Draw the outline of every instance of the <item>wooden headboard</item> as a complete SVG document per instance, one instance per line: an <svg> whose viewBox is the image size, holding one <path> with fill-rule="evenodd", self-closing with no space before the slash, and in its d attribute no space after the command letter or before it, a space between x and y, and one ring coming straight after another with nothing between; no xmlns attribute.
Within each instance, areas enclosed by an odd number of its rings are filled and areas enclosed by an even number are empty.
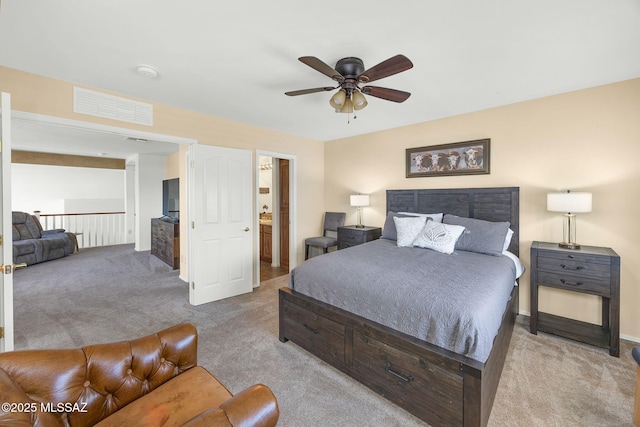
<svg viewBox="0 0 640 427"><path fill-rule="evenodd" d="M519 187L496 187L492 188L431 189L397 190L387 190L387 211L425 213L447 213L463 217L474 218L491 221L508 221L514 233L508 250L519 257Z"/></svg>

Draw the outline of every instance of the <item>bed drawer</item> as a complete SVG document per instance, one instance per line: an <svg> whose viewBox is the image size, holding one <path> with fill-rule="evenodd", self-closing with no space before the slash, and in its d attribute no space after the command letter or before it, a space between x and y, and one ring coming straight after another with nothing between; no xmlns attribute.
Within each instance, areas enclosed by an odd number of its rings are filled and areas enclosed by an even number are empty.
<svg viewBox="0 0 640 427"><path fill-rule="evenodd" d="M291 340L297 344L321 358L334 363L345 364L345 327L342 325L329 319L311 312L295 304L285 301L282 308L286 315L285 325L286 338Z"/></svg>
<svg viewBox="0 0 640 427"><path fill-rule="evenodd" d="M463 403L463 380L461 375L432 364L412 354L404 352L359 332L353 332L353 369L360 381L388 399L402 407L411 409L412 413L436 425L462 425ZM436 390L432 384L439 384Z"/></svg>

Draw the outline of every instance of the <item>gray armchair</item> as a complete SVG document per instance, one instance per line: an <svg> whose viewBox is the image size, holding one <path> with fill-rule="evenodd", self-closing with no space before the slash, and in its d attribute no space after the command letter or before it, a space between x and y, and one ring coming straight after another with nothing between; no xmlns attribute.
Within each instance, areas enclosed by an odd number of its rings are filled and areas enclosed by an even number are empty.
<svg viewBox="0 0 640 427"><path fill-rule="evenodd" d="M323 228L323 236L309 238L305 239L305 260L309 259L309 248L312 246L322 248L324 253L327 253L329 247L337 246L337 228L344 225L346 216L346 213L342 212L325 212Z"/></svg>

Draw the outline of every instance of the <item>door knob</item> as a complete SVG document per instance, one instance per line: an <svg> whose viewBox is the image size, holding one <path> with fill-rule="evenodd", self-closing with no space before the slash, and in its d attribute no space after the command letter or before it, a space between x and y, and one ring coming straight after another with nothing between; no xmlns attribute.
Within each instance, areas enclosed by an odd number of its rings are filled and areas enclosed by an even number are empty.
<svg viewBox="0 0 640 427"><path fill-rule="evenodd" d="M13 270L20 268L28 267L26 263L18 263L20 264L4 265L0 265L0 273L4 272L4 274L11 274Z"/></svg>
<svg viewBox="0 0 640 427"><path fill-rule="evenodd" d="M251 229L249 227L245 227L244 230L246 232L247 232Z"/></svg>

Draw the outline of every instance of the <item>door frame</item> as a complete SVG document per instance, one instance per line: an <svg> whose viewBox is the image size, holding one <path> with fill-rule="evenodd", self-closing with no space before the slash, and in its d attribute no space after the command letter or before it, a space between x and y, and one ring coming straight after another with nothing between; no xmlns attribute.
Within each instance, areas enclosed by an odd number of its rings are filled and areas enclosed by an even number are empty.
<svg viewBox="0 0 640 427"><path fill-rule="evenodd" d="M11 117L13 121L17 120L67 127L81 130L112 134L124 137L130 137L184 145L189 145L198 144L198 140L196 139L133 129L117 126L105 125L97 123L45 115L35 113L12 110ZM189 281L189 277L183 277L184 274L188 276L188 272L183 272L181 268L180 275L180 279L187 282ZM135 197L140 197L136 193ZM135 227L139 226L135 223Z"/></svg>
<svg viewBox="0 0 640 427"><path fill-rule="evenodd" d="M289 160L289 199L290 213L289 236L289 272L297 265L297 239L296 235L297 227L297 160L296 155L264 150L256 150L254 172L255 170L255 207L256 217L254 225L254 230L259 230L259 182L259 160L260 156L264 156L271 157L275 159L284 159ZM254 287L260 287L260 246L259 243L255 246L256 255L255 253L256 264L255 268L256 274L256 283ZM258 242L260 237L258 232L256 236ZM280 228L283 225L279 224Z"/></svg>
<svg viewBox="0 0 640 427"><path fill-rule="evenodd" d="M145 139L151 139L156 141L174 143L183 145L194 144L198 143L197 139L189 138L138 130L122 127L101 124L40 114L13 110L11 113L12 120L17 120L69 127L83 130L110 133L123 136Z"/></svg>
<svg viewBox="0 0 640 427"><path fill-rule="evenodd" d="M11 94L1 91L0 112L0 118L2 122L0 134L0 154L2 166L0 170L2 176L0 189L2 201L0 205L2 218L0 234L2 238L0 264L3 264L0 273L0 291L3 295L0 299L0 326L4 335L0 338L0 352L10 351L14 350L14 346L13 273L14 269L12 253L12 228L7 222L12 219L11 208L11 124L12 119L11 100Z"/></svg>

